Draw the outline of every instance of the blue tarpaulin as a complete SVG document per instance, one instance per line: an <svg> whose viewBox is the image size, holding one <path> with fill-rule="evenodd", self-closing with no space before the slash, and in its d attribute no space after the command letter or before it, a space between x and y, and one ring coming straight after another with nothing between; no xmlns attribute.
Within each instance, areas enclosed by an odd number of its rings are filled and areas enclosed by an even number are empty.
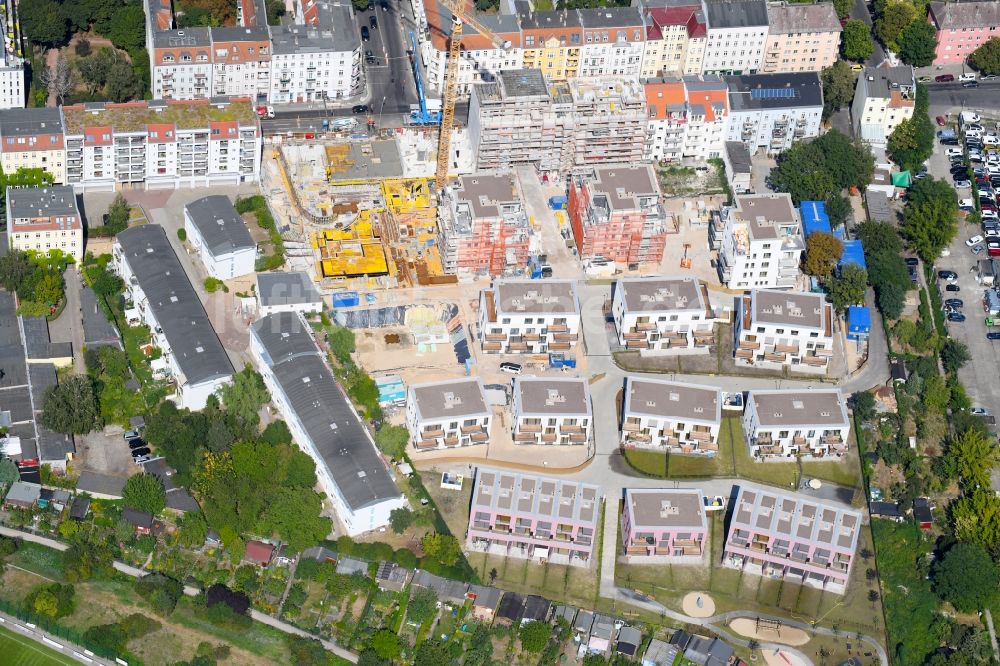
<svg viewBox="0 0 1000 666"><path fill-rule="evenodd" d="M847 335L848 339L857 340L868 338L871 328L871 315L870 311L867 307L857 306L852 306L848 308L847 315L848 331Z"/></svg>
<svg viewBox="0 0 1000 666"><path fill-rule="evenodd" d="M843 241L843 252L839 264L840 268L849 264L854 264L862 268L867 269L865 259L863 246L860 240Z"/></svg>
<svg viewBox="0 0 1000 666"><path fill-rule="evenodd" d="M404 385L401 379L398 375L390 375L375 379L379 394L379 404L386 405L405 401L406 393Z"/></svg>
<svg viewBox="0 0 1000 666"><path fill-rule="evenodd" d="M825 201L802 201L800 205L800 210L804 234L807 239L813 233L818 231L830 234L832 231L829 219L825 209Z"/></svg>

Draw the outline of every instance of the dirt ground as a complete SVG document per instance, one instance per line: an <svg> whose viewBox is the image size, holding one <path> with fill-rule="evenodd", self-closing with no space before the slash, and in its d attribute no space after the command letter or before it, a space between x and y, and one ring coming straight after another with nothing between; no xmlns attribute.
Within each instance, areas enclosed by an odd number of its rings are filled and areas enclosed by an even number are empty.
<svg viewBox="0 0 1000 666"><path fill-rule="evenodd" d="M77 448L75 461L73 467L75 472L87 470L119 477L127 477L139 472L139 468L132 460L129 449L122 437L123 429L117 426L109 426L102 430L76 436Z"/></svg>
<svg viewBox="0 0 1000 666"><path fill-rule="evenodd" d="M801 646L809 642L810 637L804 630L793 627L781 627L777 630L765 629L757 630L755 621L747 618L740 618L730 622L730 627L736 632L744 637L757 639L762 641L779 643L794 646Z"/></svg>
<svg viewBox="0 0 1000 666"><path fill-rule="evenodd" d="M715 614L715 605L714 601L708 594L700 592L691 592L685 596L682 603L682 607L685 613L693 617L709 617ZM701 608L698 603L699 597L701 600Z"/></svg>
<svg viewBox="0 0 1000 666"><path fill-rule="evenodd" d="M765 650L762 653L768 666L809 666L795 655L788 652Z"/></svg>

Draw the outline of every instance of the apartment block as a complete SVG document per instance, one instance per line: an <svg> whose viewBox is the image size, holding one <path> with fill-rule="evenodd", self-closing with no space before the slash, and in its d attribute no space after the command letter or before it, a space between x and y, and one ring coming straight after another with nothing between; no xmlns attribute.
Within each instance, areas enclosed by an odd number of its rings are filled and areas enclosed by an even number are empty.
<svg viewBox="0 0 1000 666"><path fill-rule="evenodd" d="M213 68L211 30L206 27L189 27L184 29L159 31L153 31L152 35L150 60L151 68L151 91L154 99L206 99L211 96Z"/></svg>
<svg viewBox="0 0 1000 666"><path fill-rule="evenodd" d="M550 279L536 280L521 280L503 279L494 281L490 288L483 290L480 295L478 328L483 351L487 353L522 354L543 354L554 351L567 352L574 348L578 340L581 317L575 281Z"/></svg>
<svg viewBox="0 0 1000 666"><path fill-rule="evenodd" d="M406 422L412 445L418 450L431 450L488 443L492 416L481 381L475 378L464 378L454 380L422 383L411 385L407 391Z"/></svg>
<svg viewBox="0 0 1000 666"><path fill-rule="evenodd" d="M732 74L752 74L760 70L768 31L768 12L765 0L702 0L707 23L707 38L701 68L701 73Z"/></svg>
<svg viewBox="0 0 1000 666"><path fill-rule="evenodd" d="M745 438L751 455L758 461L785 460L797 457L807 459L841 458L846 452L850 426L845 399L840 389L812 389L808 391L770 390L758 390L750 391L742 421Z"/></svg>
<svg viewBox="0 0 1000 666"><path fill-rule="evenodd" d="M625 503L621 520L621 539L625 555L632 557L644 557L657 556L698 560L707 552L708 528L704 505L704 497L701 489L651 489L625 488Z"/></svg>
<svg viewBox="0 0 1000 666"><path fill-rule="evenodd" d="M49 187L7 188L6 197L6 230L10 248L25 251L34 251L44 254L51 250L58 250L71 257L79 264L83 258L84 241L82 220L73 188L66 186L47 186Z"/></svg>
<svg viewBox="0 0 1000 666"><path fill-rule="evenodd" d="M735 330L734 353L737 366L760 367L780 370L786 368L794 372L824 374L828 370L833 353L833 309L822 293L753 289L750 293L740 297Z"/></svg>
<svg viewBox="0 0 1000 666"><path fill-rule="evenodd" d="M728 77L730 108L729 123L725 141L740 141L752 152L762 149L770 155L788 149L794 142L818 136L822 117L823 99L822 89L818 73L812 72L765 74L748 76Z"/></svg>
<svg viewBox="0 0 1000 666"><path fill-rule="evenodd" d="M782 4L768 4L769 29L761 69L761 73L790 72L818 72L836 62L838 58L842 27L832 3L800 4Z"/></svg>
<svg viewBox="0 0 1000 666"><path fill-rule="evenodd" d="M676 6L644 7L643 11L646 18L646 39L642 67L642 78L648 78L667 76L696 75L702 72L702 61L707 40L707 26L705 16L700 3L694 2Z"/></svg>
<svg viewBox="0 0 1000 666"><path fill-rule="evenodd" d="M518 376L513 379L513 440L515 444L584 445L589 443L593 434L592 408L587 380L583 378L563 378Z"/></svg>
<svg viewBox="0 0 1000 666"><path fill-rule="evenodd" d="M862 519L861 514L856 511L777 492L741 487L728 531L723 556L723 564L756 575L780 578L793 583L808 585L839 594L845 594L855 556Z"/></svg>
<svg viewBox="0 0 1000 666"><path fill-rule="evenodd" d="M257 181L259 177L262 142L258 119L248 98L214 98L210 100L169 101L159 100L130 102L118 104L100 102L61 107L66 130L58 136L61 153L59 163L65 162L65 181L79 191L113 191L120 187L158 189L191 186L231 185ZM46 111L42 109L30 109L25 112Z"/></svg>
<svg viewBox="0 0 1000 666"><path fill-rule="evenodd" d="M263 316L284 312L318 313L323 310L324 301L310 275L302 270L293 272L279 272L257 273L256 278L256 293L259 316Z"/></svg>
<svg viewBox="0 0 1000 666"><path fill-rule="evenodd" d="M3 46L0 50L0 109L13 108L24 108L26 103L26 90L25 55L20 26L14 10L16 6L12 3L7 5L7 11L0 12L0 32L6 36Z"/></svg>
<svg viewBox="0 0 1000 666"><path fill-rule="evenodd" d="M612 300L612 314L618 335L619 344L629 350L639 350L642 355L694 352L706 353L715 342L715 317L706 286L699 279L690 277L641 277L620 279L616 284Z"/></svg>
<svg viewBox="0 0 1000 666"><path fill-rule="evenodd" d="M525 211L518 181L510 170L496 174L480 173L460 177L445 189L438 207L438 223L443 268L447 273L503 275L522 271L528 262L531 234L530 224Z"/></svg>
<svg viewBox="0 0 1000 666"><path fill-rule="evenodd" d="M271 80L271 40L265 18L263 25L248 27L214 27L210 29L212 53L212 74L211 97L226 96L247 97L254 100L267 98Z"/></svg>
<svg viewBox="0 0 1000 666"><path fill-rule="evenodd" d="M112 265L125 284L126 318L148 325L152 336L151 341L162 353L159 365L155 370L172 381L175 388L178 406L194 410L204 409L209 396L214 395L222 386L231 382L234 372L232 364L211 323L202 303L173 250L163 228L155 223L127 228L115 237L112 254Z"/></svg>
<svg viewBox="0 0 1000 666"><path fill-rule="evenodd" d="M979 2L931 2L928 18L931 24L937 28L938 41L933 65L964 64L969 55L989 40L997 37L997 31L1000 26L1000 2L994 0Z"/></svg>
<svg viewBox="0 0 1000 666"><path fill-rule="evenodd" d="M650 165L629 167L600 167L587 174L572 177L569 185L567 210L580 258L600 257L625 264L659 263L662 259L667 237L667 215L662 206L658 180Z"/></svg>
<svg viewBox="0 0 1000 666"><path fill-rule="evenodd" d="M653 79L644 81L648 119L647 157L654 160L679 161L684 157L713 158L723 154L723 146L729 111L728 86L721 78L714 76L686 76L681 79Z"/></svg>
<svg viewBox="0 0 1000 666"><path fill-rule="evenodd" d="M66 149L62 109L53 107L31 109L15 108L0 110L0 166L5 173L11 174L21 168L36 168L41 169L53 177L55 184L66 184Z"/></svg>
<svg viewBox="0 0 1000 666"><path fill-rule="evenodd" d="M469 549L503 556L518 557L559 564L589 566L594 552L596 531L598 526L602 493L600 486L573 481L491 469L478 468L472 498L466 544Z"/></svg>
<svg viewBox="0 0 1000 666"><path fill-rule="evenodd" d="M805 247L799 216L788 193L735 196L735 206L725 207L712 219L709 231L710 246L718 251L717 268L721 282L732 289L771 288L789 289L795 287L799 280L801 257Z"/></svg>
<svg viewBox="0 0 1000 666"><path fill-rule="evenodd" d="M580 65L578 77L638 77L642 70L646 30L642 15L636 6L611 9L606 8L578 9L583 38L580 50Z"/></svg>
<svg viewBox="0 0 1000 666"><path fill-rule="evenodd" d="M184 226L188 241L200 258L209 276L221 280L227 280L254 273L257 254L257 244L252 238L244 221L226 195L211 195L186 204L184 208Z"/></svg>
<svg viewBox="0 0 1000 666"><path fill-rule="evenodd" d="M625 387L625 396L622 414L622 444L627 448L651 448L675 453L712 456L717 455L722 403L721 391L717 388L660 380L627 377Z"/></svg>
<svg viewBox="0 0 1000 666"><path fill-rule="evenodd" d="M635 164L644 160L648 130L644 88L636 78L626 79L615 77L609 78L575 79L567 83L572 101L572 114L565 124L572 130L569 135L573 165L578 168L602 164Z"/></svg>
<svg viewBox="0 0 1000 666"><path fill-rule="evenodd" d="M900 65L895 67L865 67L857 79L855 96L852 105L852 116L856 135L872 145L884 146L895 129L902 121L912 118L915 106L916 84L913 67Z"/></svg>
<svg viewBox="0 0 1000 666"><path fill-rule="evenodd" d="M523 50L523 66L528 69L538 69L549 81L563 81L576 77L580 72L581 51L583 43L583 28L579 12L575 10L549 11L534 11L525 3L516 3L516 13L521 30Z"/></svg>

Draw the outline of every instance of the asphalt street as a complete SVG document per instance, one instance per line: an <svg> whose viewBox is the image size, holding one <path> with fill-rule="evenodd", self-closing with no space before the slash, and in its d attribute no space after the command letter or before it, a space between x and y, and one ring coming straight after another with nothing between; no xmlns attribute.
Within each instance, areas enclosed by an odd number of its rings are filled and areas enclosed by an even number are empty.
<svg viewBox="0 0 1000 666"><path fill-rule="evenodd" d="M855 0L851 13L849 18L862 21L871 28L873 24L871 13L869 11L865 0ZM877 40L873 39L874 48L873 55L864 63L869 66L876 66L885 60L885 52L882 46Z"/></svg>

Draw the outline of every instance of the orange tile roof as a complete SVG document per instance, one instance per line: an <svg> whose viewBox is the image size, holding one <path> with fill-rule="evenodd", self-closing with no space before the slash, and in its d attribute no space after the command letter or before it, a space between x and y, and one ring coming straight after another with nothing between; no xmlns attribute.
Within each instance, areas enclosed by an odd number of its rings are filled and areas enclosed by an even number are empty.
<svg viewBox="0 0 1000 666"><path fill-rule="evenodd" d="M682 105L686 102L686 93L684 84L680 80L670 82L646 82L644 86L647 105L650 119L667 119L667 106Z"/></svg>

